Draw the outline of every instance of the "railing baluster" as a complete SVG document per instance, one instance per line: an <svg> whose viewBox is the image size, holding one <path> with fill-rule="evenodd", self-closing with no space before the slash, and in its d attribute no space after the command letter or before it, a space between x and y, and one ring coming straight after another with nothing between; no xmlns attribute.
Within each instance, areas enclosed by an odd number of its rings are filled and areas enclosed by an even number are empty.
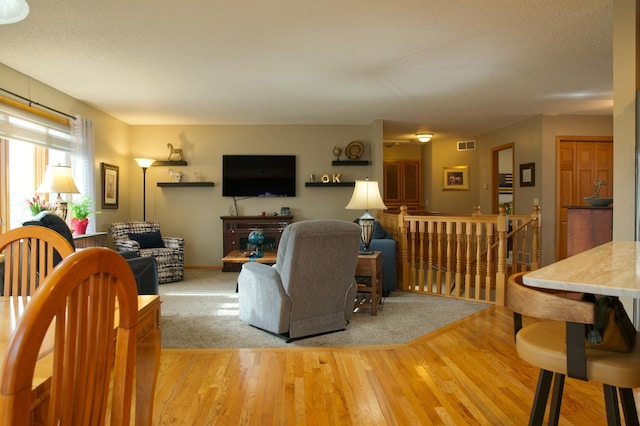
<svg viewBox="0 0 640 426"><path fill-rule="evenodd" d="M454 238L453 229L454 226L453 222L446 221L446 258L445 262L446 266L445 273L445 282L446 282L444 295L450 295L452 291L452 279L453 257L454 256L453 249Z"/></svg>
<svg viewBox="0 0 640 426"><path fill-rule="evenodd" d="M425 222L420 220L419 225L419 248L418 271L418 285L419 291L424 292L425 288L424 289L425 281L424 277L425 272L424 267L425 267L424 254L425 227Z"/></svg>

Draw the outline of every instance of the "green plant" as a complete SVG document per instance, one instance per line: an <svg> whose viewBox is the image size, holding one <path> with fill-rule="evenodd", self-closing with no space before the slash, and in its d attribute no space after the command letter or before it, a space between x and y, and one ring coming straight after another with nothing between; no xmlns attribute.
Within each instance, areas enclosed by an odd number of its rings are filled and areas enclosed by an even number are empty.
<svg viewBox="0 0 640 426"><path fill-rule="evenodd" d="M93 205L93 201L91 197L85 195L78 200L70 201L68 204L71 212L72 218L77 218L75 219L81 220L87 217L92 213L97 214L101 212L94 210Z"/></svg>

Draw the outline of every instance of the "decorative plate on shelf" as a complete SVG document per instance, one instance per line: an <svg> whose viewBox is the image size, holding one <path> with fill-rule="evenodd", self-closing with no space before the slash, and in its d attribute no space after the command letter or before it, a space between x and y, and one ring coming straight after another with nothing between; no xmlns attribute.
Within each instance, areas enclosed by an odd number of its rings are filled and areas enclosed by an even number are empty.
<svg viewBox="0 0 640 426"><path fill-rule="evenodd" d="M351 141L347 146L345 150L345 153L348 158L352 160L358 159L363 153L364 149L364 146L362 142L358 141Z"/></svg>

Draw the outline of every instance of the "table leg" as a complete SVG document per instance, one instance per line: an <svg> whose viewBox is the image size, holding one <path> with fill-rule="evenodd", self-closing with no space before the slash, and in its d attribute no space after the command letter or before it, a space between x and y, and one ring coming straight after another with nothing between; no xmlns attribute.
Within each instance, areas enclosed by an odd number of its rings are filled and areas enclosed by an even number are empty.
<svg viewBox="0 0 640 426"><path fill-rule="evenodd" d="M156 326L137 343L136 370L136 398L135 421L135 425L152 425L153 405L155 390L159 368L161 347L160 310L159 307L154 313L156 316Z"/></svg>

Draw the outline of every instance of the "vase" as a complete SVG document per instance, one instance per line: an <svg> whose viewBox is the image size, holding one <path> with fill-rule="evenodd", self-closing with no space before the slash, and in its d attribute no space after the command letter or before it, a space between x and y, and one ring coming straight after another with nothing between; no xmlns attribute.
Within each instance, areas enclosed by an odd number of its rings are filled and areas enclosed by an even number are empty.
<svg viewBox="0 0 640 426"><path fill-rule="evenodd" d="M262 248L265 241L265 237L262 229L258 229L251 232L248 237L248 243L255 247L255 257L262 257L263 253L262 252Z"/></svg>
<svg viewBox="0 0 640 426"><path fill-rule="evenodd" d="M72 218L71 223L74 229L74 233L78 235L81 235L86 233L86 229L88 225L89 220L86 218L79 220L76 218Z"/></svg>

